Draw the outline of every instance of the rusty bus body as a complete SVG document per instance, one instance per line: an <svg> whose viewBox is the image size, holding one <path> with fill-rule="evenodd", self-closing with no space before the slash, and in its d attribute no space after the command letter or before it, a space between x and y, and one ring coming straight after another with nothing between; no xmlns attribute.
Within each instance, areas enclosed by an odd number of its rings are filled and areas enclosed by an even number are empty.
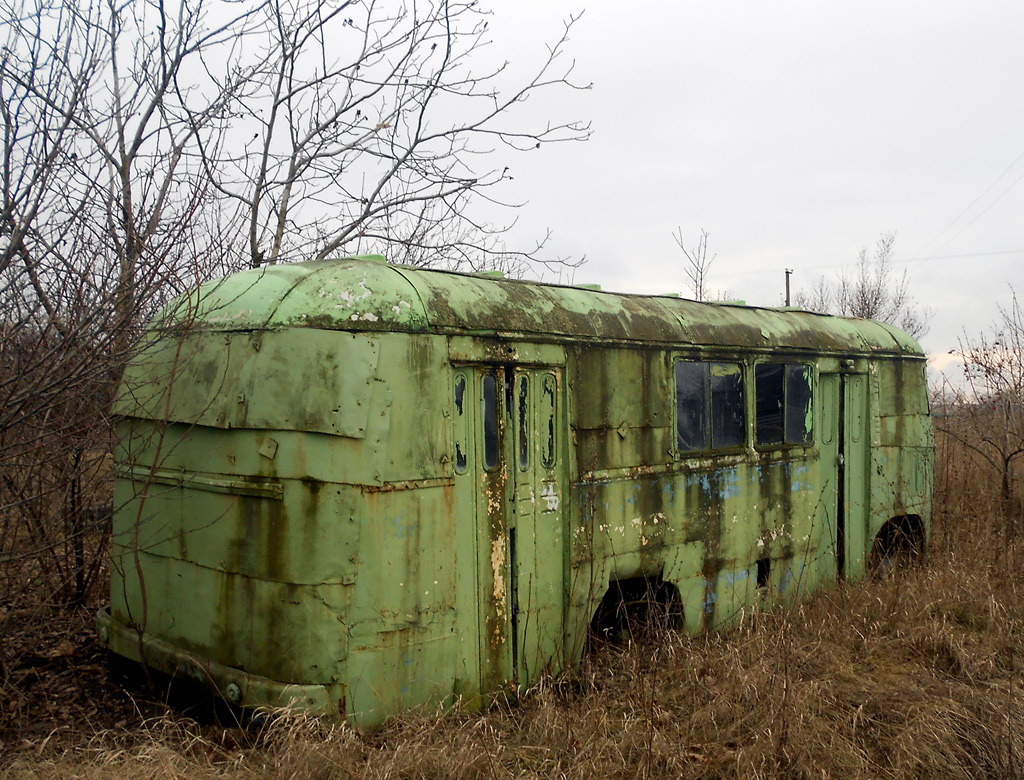
<svg viewBox="0 0 1024 780"><path fill-rule="evenodd" d="M799 312L633 295L394 266L367 257L257 269L200 287L153 324L146 348L128 370L116 410L121 418L111 605L100 614L100 635L114 652L164 671L202 679L229 700L246 706L294 704L371 726L402 710L481 701L488 693L569 669L580 659L589 632L606 624L616 602L645 587L673 604L688 631L728 626L745 611L865 574L872 553L885 556L900 539L920 549L930 521L932 440L922 351L909 336L885 324Z"/></svg>

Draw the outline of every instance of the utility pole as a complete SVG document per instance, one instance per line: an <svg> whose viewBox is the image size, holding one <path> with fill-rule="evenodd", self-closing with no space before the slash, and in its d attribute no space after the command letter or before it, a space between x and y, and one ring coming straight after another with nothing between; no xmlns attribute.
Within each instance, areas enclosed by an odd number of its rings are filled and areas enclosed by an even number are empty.
<svg viewBox="0 0 1024 780"><path fill-rule="evenodd" d="M791 305L790 286L790 277L794 271L791 269L785 269L785 304L787 308Z"/></svg>

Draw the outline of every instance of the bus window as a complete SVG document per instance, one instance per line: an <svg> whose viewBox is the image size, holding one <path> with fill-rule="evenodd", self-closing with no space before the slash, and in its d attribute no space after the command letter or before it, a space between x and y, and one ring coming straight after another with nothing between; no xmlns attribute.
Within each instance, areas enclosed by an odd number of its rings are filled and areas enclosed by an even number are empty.
<svg viewBox="0 0 1024 780"><path fill-rule="evenodd" d="M555 464L556 452L555 431L556 413L556 395L557 381L555 376L551 374L544 374L540 403L541 411L539 418L541 441L541 457L543 466L547 469L553 468Z"/></svg>
<svg viewBox="0 0 1024 780"><path fill-rule="evenodd" d="M812 439L811 366L803 364L771 364L765 363L755 366L756 424L756 444L761 445L786 444L807 444Z"/></svg>
<svg viewBox="0 0 1024 780"><path fill-rule="evenodd" d="M745 418L743 396L743 382L741 366L737 364L725 363L711 363L710 368L712 440L712 446L721 448L741 446L745 440Z"/></svg>
<svg viewBox="0 0 1024 780"><path fill-rule="evenodd" d="M755 368L756 420L756 443L760 445L783 443L784 369L783 364L758 364Z"/></svg>
<svg viewBox="0 0 1024 780"><path fill-rule="evenodd" d="M529 417L528 376L524 374L519 376L518 409L518 421L519 425L518 436L519 464L520 470L526 471L529 465Z"/></svg>
<svg viewBox="0 0 1024 780"><path fill-rule="evenodd" d="M489 373L484 375L482 384L483 396L484 448L484 465L487 470L495 468L498 463L498 406L496 378L494 374Z"/></svg>
<svg viewBox="0 0 1024 780"><path fill-rule="evenodd" d="M455 413L455 471L459 474L465 473L468 467L467 446L467 423L465 403L466 398L467 374L460 372L456 374L454 387Z"/></svg>
<svg viewBox="0 0 1024 780"><path fill-rule="evenodd" d="M745 440L745 422L742 366L735 363L717 363L690 361L677 361L675 365L677 449L681 452L701 451L710 448L728 448L742 446Z"/></svg>
<svg viewBox="0 0 1024 780"><path fill-rule="evenodd" d="M787 443L809 443L812 438L811 372L810 365L786 365L785 439Z"/></svg>
<svg viewBox="0 0 1024 780"><path fill-rule="evenodd" d="M677 430L677 450L682 451L704 450L707 446L707 435L708 431L706 417L707 395L707 364L687 361L678 361L675 366Z"/></svg>

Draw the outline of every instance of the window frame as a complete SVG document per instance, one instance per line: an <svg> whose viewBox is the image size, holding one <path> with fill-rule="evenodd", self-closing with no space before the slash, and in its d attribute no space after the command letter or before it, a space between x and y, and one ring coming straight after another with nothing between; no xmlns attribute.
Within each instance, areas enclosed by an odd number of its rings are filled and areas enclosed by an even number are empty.
<svg viewBox="0 0 1024 780"><path fill-rule="evenodd" d="M712 357L681 355L673 355L670 376L672 391L672 431L673 443L672 452L675 459L730 454L746 450L750 439L749 387L748 364L737 356L718 356ZM680 407L678 366L683 363L703 366L704 409L702 418L704 445L701 449L683 449L680 433ZM714 416L716 394L713 390L713 369L715 365L735 367L739 382L740 442L719 446L715 441L715 431L717 427Z"/></svg>
<svg viewBox="0 0 1024 780"><path fill-rule="evenodd" d="M816 404L818 380L817 364L812 360L798 360L779 358L769 358L755 361L752 367L752 378L753 390L751 396L753 416L752 423L754 448L758 451L807 448L815 446L818 423L816 416ZM783 397L779 425L781 432L781 441L763 442L759 440L758 381L758 369L763 366L776 366L782 369L782 387ZM807 408L810 424L806 439L799 441L789 440L788 433L790 382L790 370L795 367L805 368L807 379Z"/></svg>

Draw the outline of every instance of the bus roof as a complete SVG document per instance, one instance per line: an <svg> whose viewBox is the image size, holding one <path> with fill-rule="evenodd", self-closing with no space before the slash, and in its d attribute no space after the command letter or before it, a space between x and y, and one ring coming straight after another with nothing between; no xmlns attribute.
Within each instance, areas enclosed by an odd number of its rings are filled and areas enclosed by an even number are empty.
<svg viewBox="0 0 1024 780"><path fill-rule="evenodd" d="M728 346L756 349L782 348L845 353L882 353L921 355L921 349L909 335L889 325L868 320L845 318L808 312L719 303L705 303L673 297L614 293L584 288L463 273L390 265L373 256L269 266L239 273L205 284L164 310L180 326L184 318L205 330L232 331L269 330L298 327L332 330L429 332L568 340Z"/></svg>

